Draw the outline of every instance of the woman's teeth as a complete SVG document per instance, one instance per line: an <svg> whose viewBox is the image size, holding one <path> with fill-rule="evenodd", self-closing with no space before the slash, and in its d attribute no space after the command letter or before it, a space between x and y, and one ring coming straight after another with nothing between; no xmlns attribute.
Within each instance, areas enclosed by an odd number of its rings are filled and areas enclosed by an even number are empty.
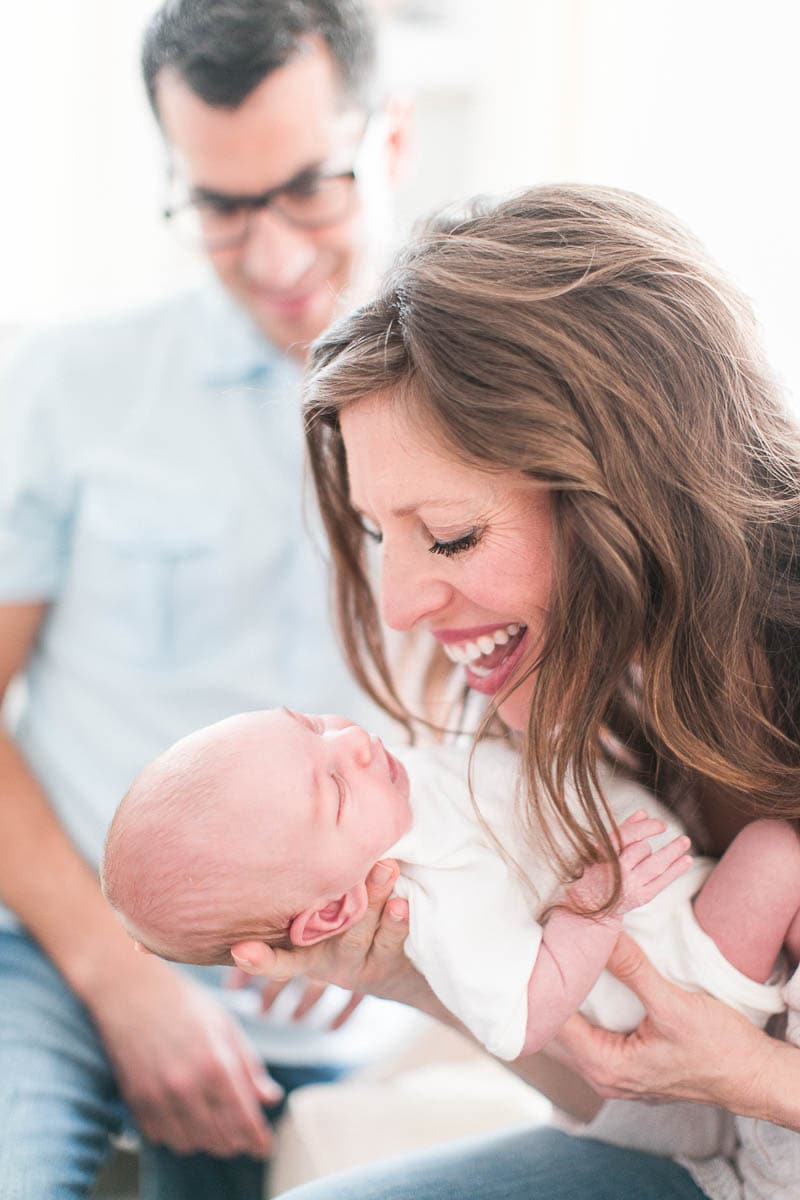
<svg viewBox="0 0 800 1200"><path fill-rule="evenodd" d="M478 677L488 676L507 656L514 647L497 654L498 648L507 646L509 642L520 638L526 627L517 623L511 623L506 626L497 629L490 634L484 634L473 640L462 643L444 644L445 654L455 663L466 666ZM488 660L492 656L496 661L480 663L481 659Z"/></svg>

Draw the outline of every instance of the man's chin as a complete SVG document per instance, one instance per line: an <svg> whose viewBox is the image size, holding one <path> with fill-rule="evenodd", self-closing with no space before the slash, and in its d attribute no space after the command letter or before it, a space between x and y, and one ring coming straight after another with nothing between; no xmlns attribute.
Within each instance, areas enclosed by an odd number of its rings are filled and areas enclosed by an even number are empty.
<svg viewBox="0 0 800 1200"><path fill-rule="evenodd" d="M310 295L280 302L250 294L240 299L262 333L276 349L286 352L301 352L323 332L334 318L337 306L328 289L319 289Z"/></svg>

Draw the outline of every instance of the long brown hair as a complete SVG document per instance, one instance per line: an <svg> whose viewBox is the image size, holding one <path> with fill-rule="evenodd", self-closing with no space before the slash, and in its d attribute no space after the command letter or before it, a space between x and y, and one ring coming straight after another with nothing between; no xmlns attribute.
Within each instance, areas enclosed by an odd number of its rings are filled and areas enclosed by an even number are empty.
<svg viewBox="0 0 800 1200"><path fill-rule="evenodd" d="M376 299L333 327L314 347L307 386L306 416L311 467L334 558L339 624L349 662L358 680L391 712L412 719L389 672L366 564L365 534L348 501L346 460L337 417L344 406L376 393L403 397L457 459L488 469L516 472L549 485L553 502L553 587L523 750L532 807L563 867L557 839L582 863L594 858L592 839L606 847L597 759L614 759L668 799L690 785L699 794L716 792L747 815L800 816L800 439L762 357L750 306L673 217L638 196L616 190L569 185L539 187L505 201L438 218L401 254ZM569 785L576 787L585 820L576 819L564 799Z"/></svg>

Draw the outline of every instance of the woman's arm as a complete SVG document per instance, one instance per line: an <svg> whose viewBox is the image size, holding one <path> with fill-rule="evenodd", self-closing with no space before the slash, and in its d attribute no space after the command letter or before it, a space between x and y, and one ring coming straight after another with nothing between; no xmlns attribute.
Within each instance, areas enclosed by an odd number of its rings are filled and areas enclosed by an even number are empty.
<svg viewBox="0 0 800 1200"><path fill-rule="evenodd" d="M655 969L639 946L625 934L621 936L607 967L638 996L647 1012L638 1029L626 1036L595 1028L581 1016L570 1017L554 1043L599 1095L607 1098L684 1099L719 1105L739 1114L765 1119L800 1132L800 1050L766 1035L733 1009L704 993L689 993L667 981Z"/></svg>

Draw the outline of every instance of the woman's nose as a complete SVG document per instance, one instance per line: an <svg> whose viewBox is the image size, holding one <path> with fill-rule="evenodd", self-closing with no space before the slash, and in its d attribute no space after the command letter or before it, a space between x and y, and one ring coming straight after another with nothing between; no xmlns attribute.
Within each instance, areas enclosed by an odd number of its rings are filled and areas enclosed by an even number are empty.
<svg viewBox="0 0 800 1200"><path fill-rule="evenodd" d="M411 629L423 620L430 618L448 606L452 596L452 586L438 575L433 562L416 567L384 553L382 561L380 598L382 619L393 629L404 632Z"/></svg>

